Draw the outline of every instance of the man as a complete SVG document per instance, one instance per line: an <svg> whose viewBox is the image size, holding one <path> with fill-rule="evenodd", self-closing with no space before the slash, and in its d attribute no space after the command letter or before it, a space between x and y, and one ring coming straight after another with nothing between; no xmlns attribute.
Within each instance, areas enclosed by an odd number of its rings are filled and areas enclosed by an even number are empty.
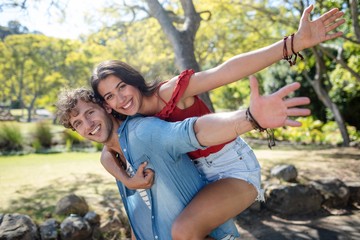
<svg viewBox="0 0 360 240"><path fill-rule="evenodd" d="M141 192L127 188L118 180L118 185L127 214L136 239L171 239L171 227L174 220L200 189L203 187L204 183L196 169L187 156L186 153L203 147L222 143L233 139L239 135L253 129L253 123L247 120L244 110L228 113L211 114L197 118L192 118L176 123L165 122L159 119L151 117L144 118L139 116L129 117L124 121L116 119L109 115L105 109L93 102L92 92L84 89L78 89L62 93L57 104L59 118L64 126L75 130L81 135L93 141L104 143L106 147L115 152L120 153L122 162L128 172L135 172L143 162L148 162L147 167L155 170L155 180L151 188ZM286 125L293 126L299 126L298 122L287 119L288 116L296 116L307 115L311 113L306 109L299 109L293 107L309 103L308 98L292 98L283 100L287 95L297 89L300 85L296 83L286 86L272 95L261 97L258 93L256 80L251 79L252 94L250 108L254 117L261 126L272 128ZM227 235L237 236L236 228L233 223L228 222L211 232L211 236L219 240Z"/></svg>

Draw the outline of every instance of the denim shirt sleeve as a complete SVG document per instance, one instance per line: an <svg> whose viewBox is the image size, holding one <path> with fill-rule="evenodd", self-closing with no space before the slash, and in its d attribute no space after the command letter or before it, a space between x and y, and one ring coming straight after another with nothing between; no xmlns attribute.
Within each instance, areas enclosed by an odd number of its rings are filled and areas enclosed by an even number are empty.
<svg viewBox="0 0 360 240"><path fill-rule="evenodd" d="M168 151L172 151L178 154L186 153L198 149L205 149L206 147L202 146L198 141L194 129L194 124L197 119L196 117L186 119L182 121L176 122L167 122L163 120L153 117L148 117L144 118L140 118L132 119L131 124L132 122L134 128L135 134L138 140L144 142L142 143L152 148L155 148L160 146Z"/></svg>

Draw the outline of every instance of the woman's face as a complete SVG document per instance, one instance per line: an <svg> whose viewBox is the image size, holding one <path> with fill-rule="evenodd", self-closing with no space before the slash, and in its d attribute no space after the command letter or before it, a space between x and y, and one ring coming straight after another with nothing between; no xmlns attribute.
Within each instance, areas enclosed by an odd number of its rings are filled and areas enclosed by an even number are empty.
<svg viewBox="0 0 360 240"><path fill-rule="evenodd" d="M121 114L128 115L135 115L139 110L142 102L142 97L141 93L138 88L135 87L124 82L119 78L113 75L109 75L108 77L100 81L98 85L98 91L105 101L107 105L117 112Z"/></svg>

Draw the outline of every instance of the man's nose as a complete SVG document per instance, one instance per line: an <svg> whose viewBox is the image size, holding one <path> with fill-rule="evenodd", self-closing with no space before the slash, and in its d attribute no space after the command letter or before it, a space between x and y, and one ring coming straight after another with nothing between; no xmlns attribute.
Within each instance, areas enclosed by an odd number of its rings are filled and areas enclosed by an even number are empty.
<svg viewBox="0 0 360 240"><path fill-rule="evenodd" d="M87 118L86 119L84 122L85 122L86 129L91 129L93 127L94 123L92 120L93 119Z"/></svg>

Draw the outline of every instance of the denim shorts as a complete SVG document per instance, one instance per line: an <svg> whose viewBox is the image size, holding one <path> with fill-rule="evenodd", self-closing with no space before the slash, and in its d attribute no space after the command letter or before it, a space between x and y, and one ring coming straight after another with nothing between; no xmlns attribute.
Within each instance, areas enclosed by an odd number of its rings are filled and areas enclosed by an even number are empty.
<svg viewBox="0 0 360 240"><path fill-rule="evenodd" d="M264 192L261 188L261 167L251 147L240 137L238 137L233 141L225 145L221 150L206 157L201 157L193 160L194 163L201 175L206 178L208 182L213 182L225 178L234 178L243 180L253 185L258 191L257 201L264 201Z"/></svg>

